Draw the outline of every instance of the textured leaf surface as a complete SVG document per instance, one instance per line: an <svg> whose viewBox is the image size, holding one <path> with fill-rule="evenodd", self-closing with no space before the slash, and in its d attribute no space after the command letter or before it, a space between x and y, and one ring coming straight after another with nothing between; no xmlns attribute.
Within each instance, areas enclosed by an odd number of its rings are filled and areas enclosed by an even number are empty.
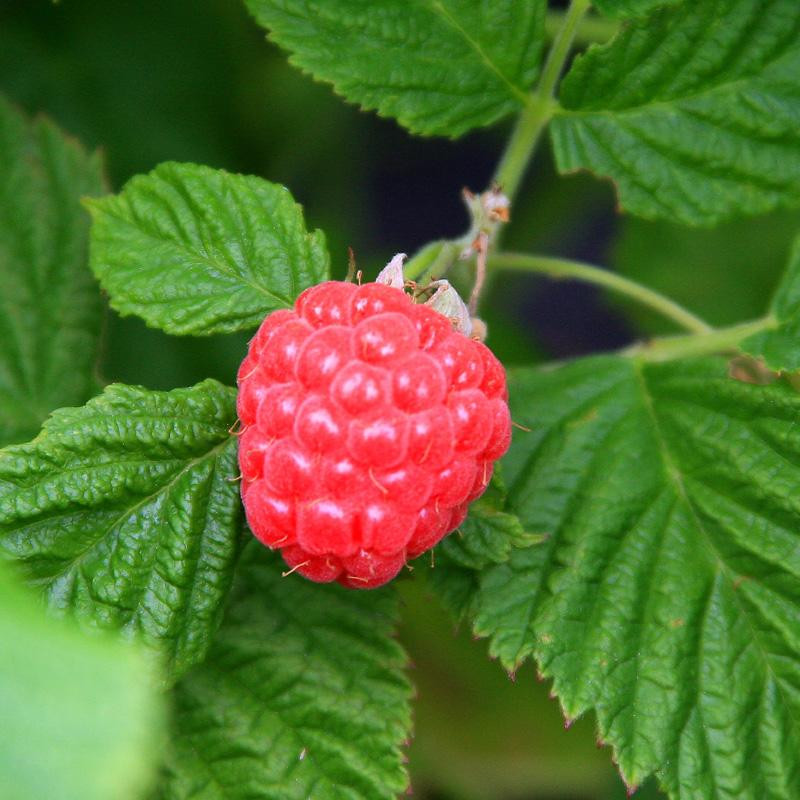
<svg viewBox="0 0 800 800"><path fill-rule="evenodd" d="M675 5L683 0L593 0L592 6L605 15L618 18L630 18L643 16L659 8L671 5Z"/></svg>
<svg viewBox="0 0 800 800"><path fill-rule="evenodd" d="M96 637L87 637L69 625L46 618L33 599L14 584L4 567L0 573L0 686L0 784L4 800L38 800L56 796L61 800L133 800L151 785L163 721L159 697L148 683L149 672L142 656L123 643Z"/></svg>
<svg viewBox="0 0 800 800"><path fill-rule="evenodd" d="M314 584L295 575L282 579L280 562L255 542L244 552L228 613L206 662L188 675L178 687L176 702L176 733L163 797L173 800L236 800L247 798L306 800L395 798L408 785L400 747L410 734L409 684L402 671L406 658L393 636L398 608L392 591L352 592L338 586Z"/></svg>
<svg viewBox="0 0 800 800"><path fill-rule="evenodd" d="M444 604L457 619L464 617L468 612L478 586L477 579L480 571L492 565L506 563L515 549L541 544L543 535L526 531L516 515L508 512L506 488L499 473L499 465L487 491L480 499L471 504L468 516L457 531L448 536L437 546L428 577L436 587Z"/></svg>
<svg viewBox="0 0 800 800"><path fill-rule="evenodd" d="M162 164L147 175L133 177L120 194L92 202L91 266L119 313L139 315L150 325L175 334L212 334L256 327L273 309L291 306L300 291L327 278L330 264L321 231L306 233L302 212L286 188L252 176L237 175L199 165L171 163Z"/></svg>
<svg viewBox="0 0 800 800"><path fill-rule="evenodd" d="M501 510L493 501L482 499L473 503L469 515L457 532L449 536L443 541L439 552L452 562L473 569L480 569L489 565L507 561L514 547L525 547L543 541L539 535L526 532L517 516Z"/></svg>
<svg viewBox="0 0 800 800"><path fill-rule="evenodd" d="M211 380L191 388L158 393L116 384L81 408L59 410L48 420L40 436L29 444L12 446L0 452L0 551L17 561L30 582L41 587L52 610L72 614L88 626L122 628L164 654L169 674L177 675L202 658L221 617L222 605L230 586L241 522L238 489L235 439L227 432L235 418L235 392Z"/></svg>
<svg viewBox="0 0 800 800"><path fill-rule="evenodd" d="M446 537L437 548L437 557L441 556L448 562L472 569L480 569L489 565L507 561L514 547L524 547L543 541L540 535L527 532L516 515L507 512L507 491L499 463L495 468L491 481L482 496L470 505L468 516L454 533Z"/></svg>
<svg viewBox="0 0 800 800"><path fill-rule="evenodd" d="M776 292L771 305L772 328L748 338L741 343L741 348L749 354L763 358L769 368L778 371L800 371L800 237L795 243L786 272Z"/></svg>
<svg viewBox="0 0 800 800"><path fill-rule="evenodd" d="M89 155L46 120L29 121L0 96L0 288L0 446L34 437L47 414L57 406L83 403L93 392L101 309L100 296L87 264L88 217L79 202L81 195L103 193L101 165L98 155Z"/></svg>
<svg viewBox="0 0 800 800"><path fill-rule="evenodd" d="M270 30L270 38L291 52L291 62L321 80L333 83L335 90L362 107L395 118L414 133L456 136L521 110L528 101L527 93L538 72L544 34L545 0L494 0L485 3L472 0L279 0L245 0L258 22Z"/></svg>
<svg viewBox="0 0 800 800"><path fill-rule="evenodd" d="M647 218L664 218L706 226L743 213L760 213L782 205L800 205L800 88L796 79L800 69L800 4L792 0L710 0L657 11L647 19L627 25L607 46L593 47L576 61L562 84L561 101L564 108L551 123L555 154L560 171L587 168L616 182L622 209Z"/></svg>
<svg viewBox="0 0 800 800"><path fill-rule="evenodd" d="M544 674L551 677L568 719L595 708L602 740L612 743L625 780L636 785L653 771L674 797L780 798L800 794L800 614L800 541L796 487L800 479L800 396L785 385L757 386L730 380L723 360L644 366L626 358L605 357L582 360L554 371L520 371L511 382L514 417L534 430L516 437L504 466L511 500L526 529L549 532L545 544L515 551L507 562L478 572L472 606L477 634L491 636L490 650L510 670L534 654Z"/></svg>

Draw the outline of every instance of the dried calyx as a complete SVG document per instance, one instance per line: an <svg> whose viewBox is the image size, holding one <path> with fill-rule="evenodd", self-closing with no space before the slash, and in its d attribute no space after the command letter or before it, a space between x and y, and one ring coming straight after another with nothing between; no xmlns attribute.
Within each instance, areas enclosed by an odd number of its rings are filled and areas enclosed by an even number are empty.
<svg viewBox="0 0 800 800"><path fill-rule="evenodd" d="M484 340L486 333L485 323L472 317L468 307L453 286L445 279L435 280L422 288L412 282L406 281L403 271L403 264L407 257L405 253L397 253L376 277L376 283L384 284L401 290L407 287L412 289L416 297L428 296L424 303L449 319L455 330L467 336Z"/></svg>

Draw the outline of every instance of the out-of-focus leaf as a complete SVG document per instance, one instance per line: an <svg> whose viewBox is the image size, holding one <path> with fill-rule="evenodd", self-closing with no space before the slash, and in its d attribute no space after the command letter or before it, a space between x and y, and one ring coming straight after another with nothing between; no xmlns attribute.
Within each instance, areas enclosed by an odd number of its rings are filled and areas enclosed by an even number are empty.
<svg viewBox="0 0 800 800"><path fill-rule="evenodd" d="M4 800L41 800L56 797L60 800L133 800L149 787L154 777L158 746L163 734L163 711L158 693L152 686L150 667L133 647L105 637L88 637L65 622L46 619L33 598L13 583L5 566L0 571L0 742L0 791Z"/></svg>
<svg viewBox="0 0 800 800"><path fill-rule="evenodd" d="M630 18L643 16L661 7L678 4L684 0L593 0L592 5L599 11L608 16L618 18Z"/></svg>
<svg viewBox="0 0 800 800"><path fill-rule="evenodd" d="M730 325L762 315L785 267L792 243L800 226L800 213L780 210L769 215L722 224L713 230L700 230L661 221L654 222L631 218L621 220L621 229L610 256L611 266L623 274L674 299L713 325ZM626 313L648 334L674 333L674 325L640 305L629 302L625 304Z"/></svg>
<svg viewBox="0 0 800 800"><path fill-rule="evenodd" d="M32 438L49 412L60 406L82 403L94 392L101 306L98 290L87 264L87 241L88 219L79 202L82 195L103 193L101 161L96 154L89 155L51 123L43 119L29 121L0 96L0 287L0 446Z"/></svg>
<svg viewBox="0 0 800 800"><path fill-rule="evenodd" d="M786 271L771 304L771 323L770 328L743 341L740 346L746 353L762 358L770 369L778 371L796 371L800 369L800 238L795 243Z"/></svg>

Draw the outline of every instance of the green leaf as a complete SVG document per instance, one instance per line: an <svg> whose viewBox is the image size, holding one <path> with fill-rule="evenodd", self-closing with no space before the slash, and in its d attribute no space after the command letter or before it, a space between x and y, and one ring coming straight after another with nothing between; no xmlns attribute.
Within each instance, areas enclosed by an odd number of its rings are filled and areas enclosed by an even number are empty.
<svg viewBox="0 0 800 800"><path fill-rule="evenodd" d="M309 3L305 0L245 0L256 20L270 31L270 38L291 53L290 62L319 79L331 83L346 99L396 119L415 134L458 136L473 128L485 126L522 109L529 102L528 91L537 76L544 38L545 0L495 0L491 3L476 3L471 0L382 0L354 3L350 0L328 0Z"/></svg>
<svg viewBox="0 0 800 800"><path fill-rule="evenodd" d="M708 0L702 3L687 2L626 26L608 45L592 47L575 61L561 88L562 107L551 123L556 160L561 172L587 168L616 182L622 209L643 217L669 219L706 227L737 215L765 212L779 206L800 204L800 90L796 79L800 68L800 5L794 0Z"/></svg>
<svg viewBox="0 0 800 800"><path fill-rule="evenodd" d="M779 211L769 215L738 220L710 230L702 230L661 221L653 222L630 217L624 219L610 256L610 265L623 274L675 300L698 314L714 326L730 325L762 315L784 270L791 245L800 227L800 214L795 211ZM623 307L642 330L652 335L674 332L674 325L640 305L626 300Z"/></svg>
<svg viewBox="0 0 800 800"><path fill-rule="evenodd" d="M473 597L477 590L478 573L491 565L505 563L510 557L515 548L523 548L542 543L546 537L525 530L518 517L507 510L507 493L498 466L487 490L481 498L471 504L468 516L457 531L448 536L439 544L431 561L431 570L427 576L436 588L444 605L456 619L460 620L469 613Z"/></svg>
<svg viewBox="0 0 800 800"><path fill-rule="evenodd" d="M148 682L150 674L144 659L128 645L102 637L88 637L65 623L45 618L32 599L11 581L5 567L0 573L0 713L4 733L0 737L0 784L4 800L40 800L57 796L61 800L134 800L151 786L164 721L159 695Z"/></svg>
<svg viewBox="0 0 800 800"><path fill-rule="evenodd" d="M51 609L60 614L72 613L88 627L121 628L163 655L168 676L175 677L203 658L221 617L238 550L240 515L235 439L227 431L235 419L235 391L210 380L191 388L158 393L116 384L81 408L59 410L46 422L41 435L31 443L0 450L0 552L16 560L27 579L41 588Z"/></svg>
<svg viewBox="0 0 800 800"><path fill-rule="evenodd" d="M569 720L595 708L601 738L612 745L625 781L636 786L653 771L673 797L779 798L800 794L800 509L795 488L800 481L800 396L786 385L757 386L728 379L724 360L643 365L633 359L602 357L581 360L555 371L519 371L511 380L513 416L533 430L516 436L505 465L510 501L526 529L551 533L544 545L515 550L508 562L481 571L471 603L477 634L491 636L490 651L511 671L531 654L550 678Z"/></svg>
<svg viewBox="0 0 800 800"><path fill-rule="evenodd" d="M393 637L398 610L395 595L388 589L364 592L314 584L296 575L282 579L279 560L254 541L244 552L227 616L206 662L188 675L177 688L175 732L164 795L171 800L235 800L258 797L278 800L344 798L393 799L408 786L400 747L410 734L409 684L402 671L407 657Z"/></svg>
<svg viewBox="0 0 800 800"><path fill-rule="evenodd" d="M56 407L84 402L94 391L101 308L99 293L87 265L87 241L88 219L79 202L81 195L103 193L102 165L97 154L89 155L51 123L40 118L31 123L0 96L0 308L0 446L33 438L47 414Z"/></svg>
<svg viewBox="0 0 800 800"><path fill-rule="evenodd" d="M786 272L776 292L771 305L772 328L745 339L740 346L742 350L751 355L762 358L770 369L777 371L800 371L800 237L795 242Z"/></svg>
<svg viewBox="0 0 800 800"><path fill-rule="evenodd" d="M524 547L543 542L541 535L527 533L516 516L498 509L491 501L479 500L471 507L469 516L462 524L459 530L445 539L439 552L452 562L471 569L481 569L491 564L503 563L508 560L513 547Z"/></svg>
<svg viewBox="0 0 800 800"><path fill-rule="evenodd" d="M133 177L119 194L88 203L93 219L90 257L92 269L111 298L111 305L123 315L134 314L169 333L203 335L254 328L273 310L291 306L300 291L329 277L329 260L321 230L307 234L301 210L286 188L252 176L237 175L196 165L167 162L146 175Z"/></svg>
<svg viewBox="0 0 800 800"><path fill-rule="evenodd" d="M437 550L437 554L452 563L474 570L479 570L491 564L498 564L507 561L514 547L525 547L543 542L541 534L526 532L517 516L507 512L507 491L498 465L485 493L470 505L469 514L456 532L446 537Z"/></svg>
<svg viewBox="0 0 800 800"><path fill-rule="evenodd" d="M631 18L643 16L659 8L671 5L676 5L683 0L593 0L592 6L602 13L608 16L618 18Z"/></svg>

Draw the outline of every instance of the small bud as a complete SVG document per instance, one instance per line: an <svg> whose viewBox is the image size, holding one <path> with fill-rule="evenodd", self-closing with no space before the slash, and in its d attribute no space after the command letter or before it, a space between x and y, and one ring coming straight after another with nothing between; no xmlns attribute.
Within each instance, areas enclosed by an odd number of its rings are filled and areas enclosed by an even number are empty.
<svg viewBox="0 0 800 800"><path fill-rule="evenodd" d="M378 275L375 282L388 285L393 288L403 289L405 284L405 280L403 272L403 264L407 257L406 253L397 253L388 263Z"/></svg>
<svg viewBox="0 0 800 800"><path fill-rule="evenodd" d="M508 222L510 217L510 199L497 188L494 188L481 195L482 205L488 219L492 221Z"/></svg>
<svg viewBox="0 0 800 800"><path fill-rule="evenodd" d="M452 321L455 329L467 336L472 336L472 322L468 308L455 289L446 279L432 282L431 286L437 288L426 304Z"/></svg>
<svg viewBox="0 0 800 800"><path fill-rule="evenodd" d="M485 342L488 333L488 329L486 323L478 317L472 317L471 320L472 327L471 338L475 339L482 342Z"/></svg>

